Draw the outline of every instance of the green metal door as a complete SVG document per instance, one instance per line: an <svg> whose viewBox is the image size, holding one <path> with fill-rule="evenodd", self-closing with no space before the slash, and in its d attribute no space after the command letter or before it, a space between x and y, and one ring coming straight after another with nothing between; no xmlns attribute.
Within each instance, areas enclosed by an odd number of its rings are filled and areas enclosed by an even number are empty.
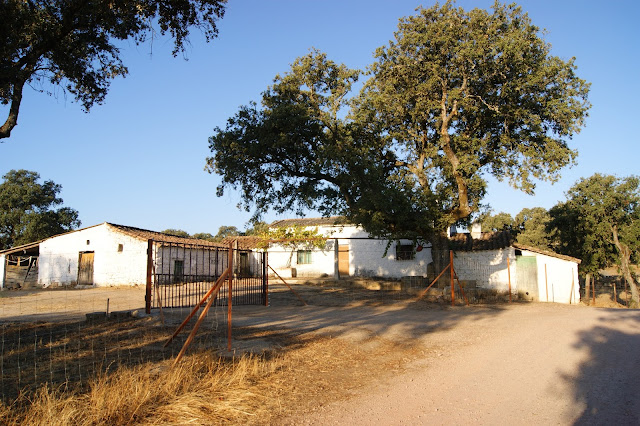
<svg viewBox="0 0 640 426"><path fill-rule="evenodd" d="M527 300L539 300L538 287L537 262L535 256L517 256L516 259L517 281L518 291L522 297L523 297Z"/></svg>

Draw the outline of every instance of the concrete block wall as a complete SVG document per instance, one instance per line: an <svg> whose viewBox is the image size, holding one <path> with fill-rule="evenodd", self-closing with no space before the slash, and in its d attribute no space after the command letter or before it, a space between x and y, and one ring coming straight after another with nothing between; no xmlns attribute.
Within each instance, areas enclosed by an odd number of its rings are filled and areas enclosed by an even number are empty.
<svg viewBox="0 0 640 426"><path fill-rule="evenodd" d="M475 281L477 288L496 290L502 292L507 292L509 288L509 271L507 271L507 257L509 257L510 267L511 291L515 293L517 290L515 251L511 247L505 249L478 251L471 252L465 251L459 251L454 253L454 268L460 280L465 281Z"/></svg>

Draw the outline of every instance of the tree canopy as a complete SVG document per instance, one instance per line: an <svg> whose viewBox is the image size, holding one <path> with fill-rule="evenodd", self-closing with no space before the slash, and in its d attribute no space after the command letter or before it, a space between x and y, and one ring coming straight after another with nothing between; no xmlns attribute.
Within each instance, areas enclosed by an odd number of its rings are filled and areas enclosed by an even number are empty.
<svg viewBox="0 0 640 426"><path fill-rule="evenodd" d="M25 85L37 86L42 91L47 91L45 83L61 87L74 96L87 112L96 103L102 103L108 91L111 80L128 72L121 59L117 41L130 40L140 43L155 32L162 34L168 33L174 40L174 56L183 51L191 29L200 29L208 41L217 36L217 20L223 17L226 0L99 0L95 1L75 0L5 0L0 3L0 39L0 104L9 105L7 118L0 128L0 139L9 137L12 129L16 126Z"/></svg>
<svg viewBox="0 0 640 426"><path fill-rule="evenodd" d="M218 196L227 188L239 189L243 195L241 207L254 212L254 219L271 209L277 212L315 210L325 215L340 214L361 225L372 234L396 237L440 235L453 223L467 220L478 208L486 188L485 176L490 174L532 194L536 179L556 180L561 168L573 163L576 155L566 142L583 127L589 104L587 100L589 84L576 76L574 59L566 61L552 55L540 32L519 7L495 3L491 13L479 8L466 12L449 1L401 19L394 40L378 49L363 90L356 97L349 92L361 73L329 60L324 53L314 50L294 62L289 73L275 78L273 85L262 94L261 105L250 103L229 119L225 128L216 128L208 143L213 154L207 161L209 171L222 175Z"/></svg>
<svg viewBox="0 0 640 426"><path fill-rule="evenodd" d="M538 206L533 208L524 208L517 214L514 220L517 235L516 239L518 243L541 248L552 248L553 244L553 235L549 232L550 213L544 208Z"/></svg>
<svg viewBox="0 0 640 426"><path fill-rule="evenodd" d="M483 232L493 231L491 232L506 231L513 231L515 224L513 217L508 213L504 212L500 212L494 215L489 211L480 215L477 221L481 226Z"/></svg>
<svg viewBox="0 0 640 426"><path fill-rule="evenodd" d="M25 244L39 240L75 229L81 225L77 211L68 207L55 208L62 204L63 200L58 196L62 187L50 180L39 184L40 176L36 172L24 170L12 170L3 176L3 181L0 185L0 249L4 249Z"/></svg>
<svg viewBox="0 0 640 426"><path fill-rule="evenodd" d="M619 178L609 175L594 174L577 182L567 193L567 200L553 207L550 212L551 218L550 225L557 234L560 244L556 249L563 253L582 258L581 269L587 273L593 273L614 263L618 264L631 289L633 303L637 308L640 302L638 290L629 265L640 260L640 178L633 176Z"/></svg>
<svg viewBox="0 0 640 426"><path fill-rule="evenodd" d="M162 231L161 232L165 234L173 236L189 238L191 236L188 232L181 229L176 229L170 228Z"/></svg>

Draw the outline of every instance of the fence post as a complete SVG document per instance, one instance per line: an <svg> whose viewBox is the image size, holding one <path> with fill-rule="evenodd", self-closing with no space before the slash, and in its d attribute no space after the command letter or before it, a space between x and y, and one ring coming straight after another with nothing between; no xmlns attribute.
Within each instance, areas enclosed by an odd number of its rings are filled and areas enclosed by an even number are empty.
<svg viewBox="0 0 640 426"><path fill-rule="evenodd" d="M454 281L454 275L453 254L453 250L450 250L450 274L451 290L452 306L455 306L455 300Z"/></svg>
<svg viewBox="0 0 640 426"><path fill-rule="evenodd" d="M262 258L263 264L263 294L264 306L269 306L268 293L268 252L264 250Z"/></svg>
<svg viewBox="0 0 640 426"><path fill-rule="evenodd" d="M233 271L234 243L230 241L229 246L229 253L228 257L229 261L229 270L230 272L228 276L228 351L232 351L232 293L233 275ZM237 240L235 240L235 244L237 247Z"/></svg>
<svg viewBox="0 0 640 426"><path fill-rule="evenodd" d="M509 303L513 302L512 301L511 281L510 274L510 260L508 252L507 254L507 261L508 279L508 283L509 299Z"/></svg>
<svg viewBox="0 0 640 426"><path fill-rule="evenodd" d="M146 314L151 314L152 283L152 277L153 255L153 240L148 238L147 257L147 266L146 283L145 306L145 310Z"/></svg>
<svg viewBox="0 0 640 426"><path fill-rule="evenodd" d="M545 282L546 298L547 303L548 301L548 288L547 271L547 266L545 262Z"/></svg>

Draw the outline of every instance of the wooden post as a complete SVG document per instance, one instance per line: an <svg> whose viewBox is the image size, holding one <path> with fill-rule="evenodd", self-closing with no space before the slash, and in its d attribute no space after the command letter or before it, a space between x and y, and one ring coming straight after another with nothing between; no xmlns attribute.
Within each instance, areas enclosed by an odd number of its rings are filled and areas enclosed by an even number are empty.
<svg viewBox="0 0 640 426"><path fill-rule="evenodd" d="M230 273L228 276L228 351L232 351L232 296L233 274L233 269L234 243L229 243L229 267ZM235 245L237 248L237 240L235 240Z"/></svg>
<svg viewBox="0 0 640 426"><path fill-rule="evenodd" d="M431 282L429 286L420 293L416 299L416 300L420 300L437 281L438 281L451 265L452 264L450 264L445 267L435 279Z"/></svg>
<svg viewBox="0 0 640 426"><path fill-rule="evenodd" d="M454 273L453 256L453 252L454 251L450 250L450 272L451 292L452 306L455 306L455 301L454 282Z"/></svg>
<svg viewBox="0 0 640 426"><path fill-rule="evenodd" d="M613 287L614 303L617 303L617 296L616 285L616 281L613 282Z"/></svg>
<svg viewBox="0 0 640 426"><path fill-rule="evenodd" d="M146 314L151 314L152 283L152 277L153 255L153 239L148 239L147 256L147 268L146 283L145 306L145 310Z"/></svg>
<svg viewBox="0 0 640 426"><path fill-rule="evenodd" d="M507 261L508 279L508 283L509 299L509 303L513 302L512 301L511 281L510 274L510 259L508 253L507 255Z"/></svg>
<svg viewBox="0 0 640 426"><path fill-rule="evenodd" d="M167 347L171 342L180 332L197 312L202 305L209 297L214 298L216 297L223 283L226 278L230 273L229 268L223 272L214 285L202 298L199 303L195 306L191 312L185 319L170 338L165 343L163 347Z"/></svg>
<svg viewBox="0 0 640 426"><path fill-rule="evenodd" d="M547 303L548 301L548 288L547 271L547 266L545 263L545 282L546 298Z"/></svg>
<svg viewBox="0 0 640 426"><path fill-rule="evenodd" d="M571 304L572 299L573 295L574 283L574 276L572 271L572 282L570 296L569 300L569 304Z"/></svg>

